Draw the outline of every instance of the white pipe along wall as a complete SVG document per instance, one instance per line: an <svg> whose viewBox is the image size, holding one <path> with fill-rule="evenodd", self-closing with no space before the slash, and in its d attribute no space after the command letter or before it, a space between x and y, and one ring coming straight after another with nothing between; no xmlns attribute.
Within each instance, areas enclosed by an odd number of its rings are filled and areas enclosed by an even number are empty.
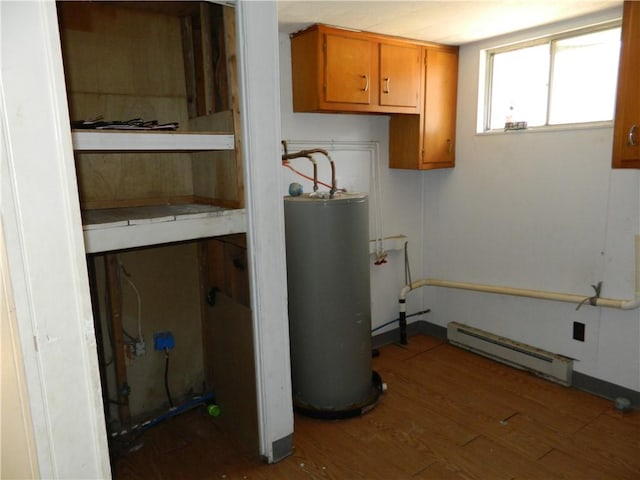
<svg viewBox="0 0 640 480"><path fill-rule="evenodd" d="M582 295L543 291L537 290L483 284L460 282L436 279L424 279L416 281L404 286L401 290L399 296L400 312L405 312L406 305L405 301L407 294L413 290L426 286L432 286L466 290L539 299L564 302L578 304L577 308L586 303L593 306L631 310L640 307L640 235L635 235L635 285L634 298L629 300L604 298L598 296L586 297Z"/></svg>

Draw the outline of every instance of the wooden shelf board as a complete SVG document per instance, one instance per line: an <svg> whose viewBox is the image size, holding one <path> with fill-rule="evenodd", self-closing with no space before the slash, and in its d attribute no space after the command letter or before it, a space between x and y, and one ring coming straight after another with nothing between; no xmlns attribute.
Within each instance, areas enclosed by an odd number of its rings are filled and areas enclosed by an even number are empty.
<svg viewBox="0 0 640 480"><path fill-rule="evenodd" d="M72 137L74 151L91 151L95 152L104 151L187 151L210 150L231 150L235 148L233 134L226 133L200 132L150 131L92 130L72 130Z"/></svg>
<svg viewBox="0 0 640 480"><path fill-rule="evenodd" d="M246 232L245 209L227 209L215 206L195 204L176 205L104 209L83 211L83 225L86 253L96 253L153 245Z"/></svg>

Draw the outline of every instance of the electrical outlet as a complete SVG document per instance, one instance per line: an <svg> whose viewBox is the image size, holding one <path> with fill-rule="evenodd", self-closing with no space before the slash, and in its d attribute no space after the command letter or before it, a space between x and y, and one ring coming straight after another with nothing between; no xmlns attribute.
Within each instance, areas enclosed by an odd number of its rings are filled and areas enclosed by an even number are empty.
<svg viewBox="0 0 640 480"><path fill-rule="evenodd" d="M573 339L576 340L584 342L585 340L585 324L583 323L577 322L573 322Z"/></svg>
<svg viewBox="0 0 640 480"><path fill-rule="evenodd" d="M172 350L175 346L175 341L173 335L169 330L164 332L158 332L154 333L154 349L157 351Z"/></svg>

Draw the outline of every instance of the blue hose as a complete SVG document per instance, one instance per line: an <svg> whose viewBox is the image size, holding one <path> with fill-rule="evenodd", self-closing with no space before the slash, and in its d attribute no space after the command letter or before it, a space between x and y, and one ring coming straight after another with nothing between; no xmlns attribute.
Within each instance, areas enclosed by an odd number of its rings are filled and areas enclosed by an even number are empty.
<svg viewBox="0 0 640 480"><path fill-rule="evenodd" d="M127 430L112 433L111 437L117 437L133 433L140 433L159 424L164 421L174 417L194 408L200 405L207 405L215 402L215 398L213 393L209 392L202 395L196 396L184 403L175 407L171 407L168 411L134 426Z"/></svg>
<svg viewBox="0 0 640 480"><path fill-rule="evenodd" d="M193 408L200 405L205 405L214 401L214 397L213 393L207 393L196 397L176 407L172 407L166 412L152 419L142 423L139 427L140 430L145 430L154 426L170 418L172 418Z"/></svg>

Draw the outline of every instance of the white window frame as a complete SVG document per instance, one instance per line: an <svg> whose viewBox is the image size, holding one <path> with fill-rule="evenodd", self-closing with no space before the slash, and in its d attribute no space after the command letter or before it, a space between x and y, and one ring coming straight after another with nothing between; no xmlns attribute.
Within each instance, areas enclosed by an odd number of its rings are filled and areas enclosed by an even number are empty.
<svg viewBox="0 0 640 480"><path fill-rule="evenodd" d="M556 41L621 27L621 17L605 22L569 30L501 46L483 49L485 78L484 83L485 87L483 93L481 129L478 133L494 133L505 132L504 128L490 128L491 114L491 98L493 79L493 61L494 55L525 48L549 43L551 58L549 68L546 114L545 125L527 127L527 130L540 130L578 128L597 126L611 126L614 120L594 121L560 124L549 124L550 103L552 98L552 92L551 88L554 70Z"/></svg>

